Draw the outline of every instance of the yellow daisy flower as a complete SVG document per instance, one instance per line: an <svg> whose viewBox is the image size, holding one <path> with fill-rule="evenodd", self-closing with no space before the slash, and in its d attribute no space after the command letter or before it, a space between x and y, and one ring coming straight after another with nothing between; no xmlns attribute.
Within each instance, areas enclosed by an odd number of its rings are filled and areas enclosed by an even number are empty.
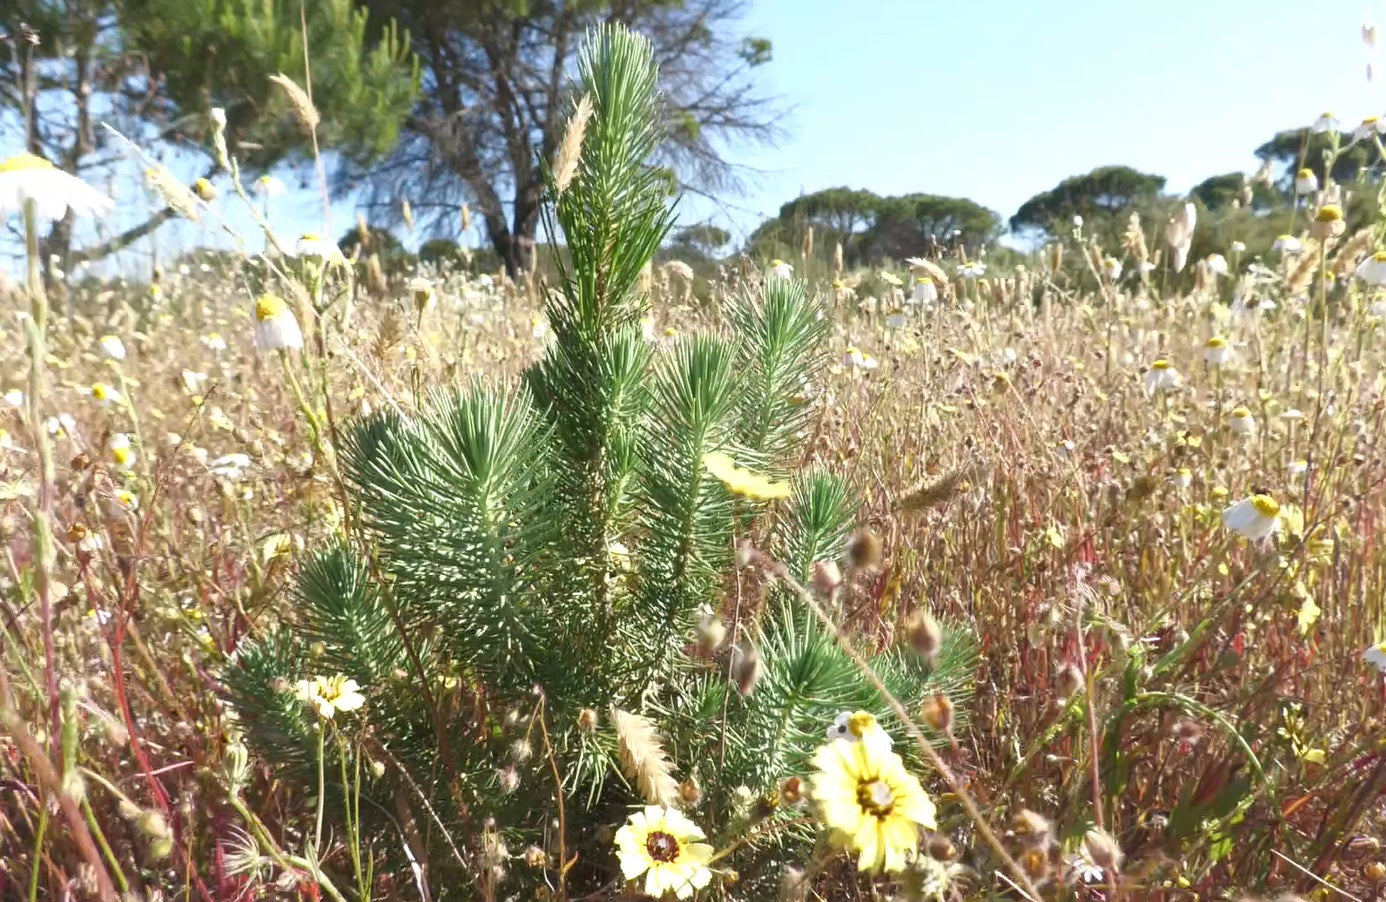
<svg viewBox="0 0 1386 902"><path fill-rule="evenodd" d="M711 452L703 455L703 463L708 472L723 482L730 492L757 500L771 500L789 497L790 491L789 483L772 481L766 476L738 467L730 456L722 452Z"/></svg>
<svg viewBox="0 0 1386 902"><path fill-rule="evenodd" d="M699 841L705 839L705 833L681 812L666 806L646 806L643 810L633 813L614 836L618 857L625 880L634 880L644 875L644 894L659 899L671 893L679 899L690 897L695 890L707 886L712 876L708 866L713 853L712 845Z"/></svg>
<svg viewBox="0 0 1386 902"><path fill-rule="evenodd" d="M816 772L811 779L812 792L822 820L832 831L834 840L858 853L858 869L865 871L901 871L916 849L920 827L936 828L935 806L915 777L907 772L900 757L881 741L832 741L818 750L814 758Z"/></svg>

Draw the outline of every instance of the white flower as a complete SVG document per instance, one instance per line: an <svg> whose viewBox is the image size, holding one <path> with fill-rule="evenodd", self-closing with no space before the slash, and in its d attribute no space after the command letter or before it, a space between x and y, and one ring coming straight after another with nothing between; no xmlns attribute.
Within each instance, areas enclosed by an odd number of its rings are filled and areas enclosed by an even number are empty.
<svg viewBox="0 0 1386 902"><path fill-rule="evenodd" d="M1304 168L1297 171L1294 185L1296 196L1304 196L1314 194L1319 188L1319 184L1317 176L1311 169Z"/></svg>
<svg viewBox="0 0 1386 902"><path fill-rule="evenodd" d="M108 334L101 337L98 342L101 349L108 358L116 360L124 360L126 357L126 350L121 339L117 336L112 334Z"/></svg>
<svg viewBox="0 0 1386 902"><path fill-rule="evenodd" d="M936 302L938 298L938 290L933 280L925 275L915 279L910 296L910 301L927 305Z"/></svg>
<svg viewBox="0 0 1386 902"><path fill-rule="evenodd" d="M1297 408L1289 408L1279 415L1282 420L1293 421L1303 420L1304 416L1303 412Z"/></svg>
<svg viewBox="0 0 1386 902"><path fill-rule="evenodd" d="M1332 112L1323 112L1315 121L1311 127L1312 132L1318 134L1332 131L1336 132L1340 130L1340 122Z"/></svg>
<svg viewBox="0 0 1386 902"><path fill-rule="evenodd" d="M90 386L78 390L83 394L91 397L104 407L120 404L123 400L122 394L115 388L106 383L96 382Z"/></svg>
<svg viewBox="0 0 1386 902"><path fill-rule="evenodd" d="M343 255L335 242L310 232L300 236L295 247L295 255L299 257L315 257L325 261L337 261L343 259Z"/></svg>
<svg viewBox="0 0 1386 902"><path fill-rule="evenodd" d="M1153 272L1156 267L1155 262L1147 260L1140 263L1138 267L1139 272L1143 275Z"/></svg>
<svg viewBox="0 0 1386 902"><path fill-rule="evenodd" d="M255 184L255 191L260 194L266 197L278 197L287 193L287 188L283 182L276 177L266 174L258 178Z"/></svg>
<svg viewBox="0 0 1386 902"><path fill-rule="evenodd" d="M1072 218L1072 222L1075 229L1081 229L1084 223L1083 216L1075 214Z"/></svg>
<svg viewBox="0 0 1386 902"><path fill-rule="evenodd" d="M1235 350L1227 340L1220 336L1213 336L1205 343L1204 358L1206 363L1211 366L1222 366L1232 361L1235 357Z"/></svg>
<svg viewBox="0 0 1386 902"><path fill-rule="evenodd" d="M546 319L539 315L535 315L531 317L531 336L536 339L542 339L546 338L549 332L549 325Z"/></svg>
<svg viewBox="0 0 1386 902"><path fill-rule="evenodd" d="M841 711L826 731L827 741L843 741L849 743L864 742L871 746L887 750L893 748L893 739L880 727L874 715L864 711Z"/></svg>
<svg viewBox="0 0 1386 902"><path fill-rule="evenodd" d="M1256 420L1248 408L1239 406L1230 413L1228 421L1228 426L1231 431L1239 435L1248 436L1255 434L1257 427Z"/></svg>
<svg viewBox="0 0 1386 902"><path fill-rule="evenodd" d="M265 294L258 299L255 306L256 332L256 342L260 350L267 351L286 349L302 349L304 341L300 327L294 315L282 298L272 294Z"/></svg>
<svg viewBox="0 0 1386 902"><path fill-rule="evenodd" d="M186 370L181 371L181 380L185 389L191 394L196 394L200 392L207 382L209 377L207 373L198 371Z"/></svg>
<svg viewBox="0 0 1386 902"><path fill-rule="evenodd" d="M1110 280L1115 281L1121 277L1123 269L1121 262L1115 258L1111 257L1106 257L1103 262L1103 270L1105 274Z"/></svg>
<svg viewBox="0 0 1386 902"><path fill-rule="evenodd" d="M114 467L121 471L128 471L133 468L137 459L137 455L127 434L123 433L114 433L107 442L107 449Z"/></svg>
<svg viewBox="0 0 1386 902"><path fill-rule="evenodd" d="M223 479L234 480L239 479L251 464L250 456L238 452L223 455L213 460L209 467L209 472L213 475Z"/></svg>
<svg viewBox="0 0 1386 902"><path fill-rule="evenodd" d="M1386 122L1379 117L1367 117L1354 129L1352 137L1354 142L1371 139L1380 134L1386 133Z"/></svg>
<svg viewBox="0 0 1386 902"><path fill-rule="evenodd" d="M1205 265L1209 272L1222 277L1228 273L1228 265L1224 257L1220 254L1214 253L1205 258Z"/></svg>
<svg viewBox="0 0 1386 902"><path fill-rule="evenodd" d="M897 308L888 315L886 321L889 328L895 330L903 329L908 323L908 319L905 313L902 309Z"/></svg>
<svg viewBox="0 0 1386 902"><path fill-rule="evenodd" d="M79 217L96 217L113 213L115 205L110 197L89 185L84 181L57 168L42 158L26 152L0 161L0 221L15 213L23 213L27 203L32 201L38 218L55 221L62 219L70 211Z"/></svg>
<svg viewBox="0 0 1386 902"><path fill-rule="evenodd" d="M1239 240L1235 240L1230 243L1229 249L1234 253L1242 253L1246 251L1246 247L1245 243Z"/></svg>
<svg viewBox="0 0 1386 902"><path fill-rule="evenodd" d="M67 413L61 413L55 416L51 416L46 419L46 428L49 434L55 436L61 434L72 435L75 431L76 425L75 418L71 415Z"/></svg>
<svg viewBox="0 0 1386 902"><path fill-rule="evenodd" d="M332 677L316 677L311 680L300 680L295 685L295 694L321 717L330 721L337 711L351 711L359 708L365 703L365 698L355 680L339 674Z"/></svg>
<svg viewBox="0 0 1386 902"><path fill-rule="evenodd" d="M974 261L969 261L957 266L957 273L967 279L975 279L979 278L985 274L986 268L985 264Z"/></svg>
<svg viewBox="0 0 1386 902"><path fill-rule="evenodd" d="M1287 255L1297 254L1302 252L1303 246L1301 241L1293 235L1283 234L1276 238L1272 246L1272 249Z"/></svg>
<svg viewBox="0 0 1386 902"><path fill-rule="evenodd" d="M17 409L22 408L25 403L25 396L22 390L16 389L12 389L5 392L3 396L4 401L10 406Z"/></svg>
<svg viewBox="0 0 1386 902"><path fill-rule="evenodd" d="M1380 319L1386 318L1386 299L1374 301L1369 307L1368 312L1372 317Z"/></svg>
<svg viewBox="0 0 1386 902"><path fill-rule="evenodd" d="M1187 489L1192 485L1192 472L1188 467L1178 469L1174 477L1171 477L1171 482L1178 488L1182 490Z"/></svg>
<svg viewBox="0 0 1386 902"><path fill-rule="evenodd" d="M791 278L793 274L793 268L790 264L778 259L772 260L768 269L767 276L777 278Z"/></svg>
<svg viewBox="0 0 1386 902"><path fill-rule="evenodd" d="M1144 376L1144 385L1147 395L1153 395L1160 392L1176 390L1182 385L1182 377L1178 370L1166 359L1158 359L1152 363L1150 368Z"/></svg>
<svg viewBox="0 0 1386 902"><path fill-rule="evenodd" d="M642 336L647 342L652 342L656 341L655 327L653 318L649 316L640 317L639 324L641 328Z"/></svg>
<svg viewBox="0 0 1386 902"><path fill-rule="evenodd" d="M1386 251L1378 251L1359 263L1356 269L1356 275L1369 285L1376 286L1386 285Z"/></svg>
<svg viewBox="0 0 1386 902"><path fill-rule="evenodd" d="M1382 672L1386 674L1386 641L1372 646L1365 650L1362 656L1364 661L1372 665Z"/></svg>
<svg viewBox="0 0 1386 902"><path fill-rule="evenodd" d="M1257 541L1265 540L1274 534L1279 528L1280 505L1273 497L1263 494L1256 494L1243 499L1225 509L1220 516L1225 526L1243 537Z"/></svg>
<svg viewBox="0 0 1386 902"><path fill-rule="evenodd" d="M213 125L224 130L227 126L227 116L224 108L220 107L212 107L209 112L209 118Z"/></svg>
<svg viewBox="0 0 1386 902"><path fill-rule="evenodd" d="M226 350L228 346L224 338L218 333L210 333L201 337L200 341L203 346L209 350L215 352L221 352Z"/></svg>
<svg viewBox="0 0 1386 902"><path fill-rule="evenodd" d="M1307 472L1308 466L1307 460L1303 459L1297 459L1287 464L1287 471L1290 477L1297 477L1302 475Z"/></svg>
<svg viewBox="0 0 1386 902"><path fill-rule="evenodd" d="M849 346L843 354L842 365L847 368L868 371L876 369L880 364L875 358L854 346Z"/></svg>
<svg viewBox="0 0 1386 902"><path fill-rule="evenodd" d="M133 512L139 509L139 498L135 493L127 489L120 489L114 493L113 498L117 506L125 510Z"/></svg>

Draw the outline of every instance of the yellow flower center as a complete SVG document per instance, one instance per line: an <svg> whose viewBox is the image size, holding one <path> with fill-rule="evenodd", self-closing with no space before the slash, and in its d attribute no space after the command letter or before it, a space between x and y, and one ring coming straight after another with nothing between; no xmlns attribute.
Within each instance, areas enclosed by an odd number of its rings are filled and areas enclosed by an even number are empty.
<svg viewBox="0 0 1386 902"><path fill-rule="evenodd" d="M857 801L862 810L869 814L878 818L884 818L889 817L893 810L895 801L894 796L888 784L878 778L868 780L859 780L857 790Z"/></svg>
<svg viewBox="0 0 1386 902"><path fill-rule="evenodd" d="M272 294L264 294L256 301L255 315L258 322L263 322L282 313L286 310L286 305L282 298Z"/></svg>
<svg viewBox="0 0 1386 902"><path fill-rule="evenodd" d="M1343 213L1341 207L1334 204L1327 204L1320 208L1316 215L1316 221L1323 222L1331 222L1343 220Z"/></svg>
<svg viewBox="0 0 1386 902"><path fill-rule="evenodd" d="M855 736L859 738L863 737L868 730L876 725L876 721L873 715L865 712L857 712L849 717L847 726L850 732Z"/></svg>
<svg viewBox="0 0 1386 902"><path fill-rule="evenodd" d="M1152 369L1162 371L1170 369L1171 365L1169 361L1165 359L1157 359L1151 365Z"/></svg>
<svg viewBox="0 0 1386 902"><path fill-rule="evenodd" d="M96 383L92 385L92 395L96 400L103 401L108 399L109 395L107 388L103 383Z"/></svg>
<svg viewBox="0 0 1386 902"><path fill-rule="evenodd" d="M925 276L921 276L916 279L917 284L932 284L932 278Z"/></svg>
<svg viewBox="0 0 1386 902"><path fill-rule="evenodd" d="M1373 254L1373 261L1380 263L1386 263L1386 249Z"/></svg>
<svg viewBox="0 0 1386 902"><path fill-rule="evenodd" d="M112 450L112 457L115 463L119 466L127 466L131 461L132 451L126 447L117 447Z"/></svg>
<svg viewBox="0 0 1386 902"><path fill-rule="evenodd" d="M300 240L305 241L318 241L322 239L315 233L309 232L307 233L303 233Z"/></svg>
<svg viewBox="0 0 1386 902"><path fill-rule="evenodd" d="M1296 177L1299 179L1308 179L1316 177L1312 170L1305 168L1298 171Z"/></svg>
<svg viewBox="0 0 1386 902"><path fill-rule="evenodd" d="M1251 417L1251 413L1247 407L1236 407L1231 413L1231 417L1234 419L1242 419Z"/></svg>
<svg viewBox="0 0 1386 902"><path fill-rule="evenodd" d="M779 259L774 259L771 263L771 267L778 267L783 265L783 261Z"/></svg>
<svg viewBox="0 0 1386 902"><path fill-rule="evenodd" d="M1367 117L1363 119L1361 124L1364 126L1372 125L1379 121L1379 117L1371 116L1373 117Z"/></svg>
<svg viewBox="0 0 1386 902"><path fill-rule="evenodd" d="M52 163L36 155L25 152L0 161L0 173L46 170L50 170L55 168Z"/></svg>
<svg viewBox="0 0 1386 902"><path fill-rule="evenodd" d="M1267 495L1259 494L1251 497L1251 504L1261 516L1269 518L1278 516L1280 511L1280 505L1275 499Z"/></svg>
<svg viewBox="0 0 1386 902"><path fill-rule="evenodd" d="M648 836L646 842L646 851L655 862L664 863L672 863L677 861L681 851L678 839L665 831L652 831Z"/></svg>
<svg viewBox="0 0 1386 902"><path fill-rule="evenodd" d="M1226 347L1228 343L1226 339L1218 336L1208 339L1205 346L1209 349L1222 349Z"/></svg>

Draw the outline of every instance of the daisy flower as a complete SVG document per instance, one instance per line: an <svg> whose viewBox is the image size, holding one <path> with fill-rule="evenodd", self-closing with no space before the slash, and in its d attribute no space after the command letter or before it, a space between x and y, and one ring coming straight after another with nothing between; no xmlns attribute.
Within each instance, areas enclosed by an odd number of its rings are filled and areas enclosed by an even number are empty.
<svg viewBox="0 0 1386 902"><path fill-rule="evenodd" d="M855 346L850 346L843 352L842 365L849 369L856 369L868 371L877 369L880 363L872 356L862 351Z"/></svg>
<svg viewBox="0 0 1386 902"><path fill-rule="evenodd" d="M1370 139L1377 135L1386 133L1386 122L1379 117L1366 117L1353 131L1352 140L1356 142Z"/></svg>
<svg viewBox="0 0 1386 902"><path fill-rule="evenodd" d="M335 242L321 237L315 233L309 232L301 235L295 246L295 255L301 258L308 257L314 257L326 261L335 261L343 259L343 255Z"/></svg>
<svg viewBox="0 0 1386 902"><path fill-rule="evenodd" d="M1228 421L1228 426L1231 431L1239 435L1246 436L1254 435L1257 428L1256 420L1249 409L1243 406L1238 406L1231 411Z"/></svg>
<svg viewBox="0 0 1386 902"><path fill-rule="evenodd" d="M1364 651L1362 656L1364 661L1372 665L1383 673L1386 673L1386 642L1382 642L1368 648Z"/></svg>
<svg viewBox="0 0 1386 902"><path fill-rule="evenodd" d="M300 680L295 685L295 695L325 720L331 720L338 711L350 711L358 709L364 704L365 698L355 680L340 674L331 677L315 677L310 680Z"/></svg>
<svg viewBox="0 0 1386 902"><path fill-rule="evenodd" d="M770 264L767 273L768 277L779 278L791 278L793 274L793 267L784 261L779 259L773 259Z"/></svg>
<svg viewBox="0 0 1386 902"><path fill-rule="evenodd" d="M531 330L531 336L536 339L542 339L546 338L549 332L549 325L546 319L538 315L533 315L530 320Z"/></svg>
<svg viewBox="0 0 1386 902"><path fill-rule="evenodd" d="M888 327L893 330L897 330L905 328L908 323L908 319L903 309L897 308L889 313L886 321Z"/></svg>
<svg viewBox="0 0 1386 902"><path fill-rule="evenodd" d="M1184 467L1180 467L1170 481L1181 490L1188 489L1192 483L1192 472L1190 468Z"/></svg>
<svg viewBox="0 0 1386 902"><path fill-rule="evenodd" d="M193 189L194 193L204 202L211 203L218 195L217 189L206 177L200 177L194 182Z"/></svg>
<svg viewBox="0 0 1386 902"><path fill-rule="evenodd" d="M25 402L25 396L22 390L16 389L12 389L5 392L3 396L5 403L12 407L17 409L23 407Z"/></svg>
<svg viewBox="0 0 1386 902"><path fill-rule="evenodd" d="M733 493L757 500L771 500L787 498L791 492L787 482L776 482L763 475L738 467L730 456L722 452L710 452L703 455L703 464L710 474L724 483L727 489Z"/></svg>
<svg viewBox="0 0 1386 902"><path fill-rule="evenodd" d="M133 512L138 510L139 504L138 496L128 489L121 489L116 491L113 497L116 504L122 509Z"/></svg>
<svg viewBox="0 0 1386 902"><path fill-rule="evenodd" d="M1222 522L1228 528L1245 538L1257 541L1268 539L1279 529L1280 504L1272 497L1264 494L1256 494L1243 499L1224 509L1221 515Z"/></svg>
<svg viewBox="0 0 1386 902"><path fill-rule="evenodd" d="M906 771L901 758L883 743L870 741L832 741L819 748L813 759L816 772L811 777L812 796L822 820L831 831L835 842L858 853L857 867L863 871L901 872L917 847L920 828L936 829L936 808L915 777Z"/></svg>
<svg viewBox="0 0 1386 902"><path fill-rule="evenodd" d="M933 280L926 276L920 276L915 279L911 292L910 298L914 303L931 304L938 300L938 290Z"/></svg>
<svg viewBox="0 0 1386 902"><path fill-rule="evenodd" d="M1311 131L1316 134L1320 134L1332 131L1336 132L1340 130L1340 123L1336 116L1331 112L1326 111L1319 115L1311 127Z"/></svg>
<svg viewBox="0 0 1386 902"><path fill-rule="evenodd" d="M1147 395L1153 395L1160 392L1176 390L1182 385L1182 377L1178 370L1165 358L1154 360L1144 377L1144 385Z"/></svg>
<svg viewBox="0 0 1386 902"><path fill-rule="evenodd" d="M239 479L251 464L250 456L237 452L219 456L209 466L209 472L213 475L223 479L234 480Z"/></svg>
<svg viewBox="0 0 1386 902"><path fill-rule="evenodd" d="M81 390L83 394L89 395L103 407L107 407L119 404L123 401L123 396L116 388L106 383L96 382L89 387Z"/></svg>
<svg viewBox="0 0 1386 902"><path fill-rule="evenodd" d="M115 205L111 198L82 180L59 169L43 158L27 153L21 153L0 162L0 220L14 213L22 213L29 202L33 203L37 216L46 220L59 221L70 211L79 217L96 217L113 213Z"/></svg>
<svg viewBox="0 0 1386 902"><path fill-rule="evenodd" d="M1302 242L1294 236L1289 234L1282 234L1276 238L1272 245L1272 249L1287 255L1299 254L1303 249Z"/></svg>
<svg viewBox="0 0 1386 902"><path fill-rule="evenodd" d="M259 348L264 351L287 349L302 350L304 342L302 333L296 318L283 299L273 294L264 294L257 301L255 307L256 331L256 341Z"/></svg>
<svg viewBox="0 0 1386 902"><path fill-rule="evenodd" d="M1113 281L1118 280L1121 276L1123 269L1121 262L1115 258L1111 257L1106 257L1103 262L1103 271L1107 278Z"/></svg>
<svg viewBox="0 0 1386 902"><path fill-rule="evenodd" d="M1376 252L1361 262L1356 269L1357 277L1371 286L1379 286L1386 285L1386 250Z"/></svg>
<svg viewBox="0 0 1386 902"><path fill-rule="evenodd" d="M1205 344L1204 355L1205 362L1210 366L1222 366L1231 362L1235 357L1235 351L1226 338L1219 336L1215 336L1208 339Z"/></svg>
<svg viewBox="0 0 1386 902"><path fill-rule="evenodd" d="M128 471L132 469L137 459L137 455L129 437L126 433L114 433L108 441L107 448L116 469L123 471Z"/></svg>
<svg viewBox="0 0 1386 902"><path fill-rule="evenodd" d="M1320 239L1339 236L1347 229L1342 208L1337 204L1323 204L1315 214L1312 226L1312 233Z"/></svg>
<svg viewBox="0 0 1386 902"><path fill-rule="evenodd" d="M695 890L708 886L712 875L709 865L713 854L713 847L704 841L705 833L685 815L668 806L648 806L633 813L615 835L615 843L622 873L626 880L635 880L644 875L644 895L659 899L671 894L680 899L691 897Z"/></svg>
<svg viewBox="0 0 1386 902"><path fill-rule="evenodd" d="M287 193L287 188L284 182L273 176L266 174L258 178L255 183L255 191L266 198L282 196Z"/></svg>
<svg viewBox="0 0 1386 902"><path fill-rule="evenodd" d="M1220 254L1214 253L1206 257L1204 261L1208 271L1218 276L1225 276L1228 272L1228 265L1226 259Z"/></svg>
<svg viewBox="0 0 1386 902"><path fill-rule="evenodd" d="M103 353L109 358L115 360L122 361L126 359L126 350L121 339L117 336L112 334L108 334L101 337L98 343Z"/></svg>
<svg viewBox="0 0 1386 902"><path fill-rule="evenodd" d="M833 723L827 730L827 738L829 742L840 740L851 743L859 742L880 743L888 750L894 745L892 739L879 725L874 715L864 711L849 712L844 710L836 718Z"/></svg>
<svg viewBox="0 0 1386 902"><path fill-rule="evenodd" d="M972 261L968 261L958 266L957 270L959 275L967 279L977 279L984 275L986 271L986 267L983 263Z"/></svg>
<svg viewBox="0 0 1386 902"><path fill-rule="evenodd" d="M1296 174L1294 185L1296 196L1305 196L1315 193L1319 188L1319 182L1315 173L1311 169L1305 168L1301 168Z"/></svg>
<svg viewBox="0 0 1386 902"><path fill-rule="evenodd" d="M210 351L217 353L227 350L227 344L224 338L218 333L213 332L203 336L200 339L201 344Z"/></svg>

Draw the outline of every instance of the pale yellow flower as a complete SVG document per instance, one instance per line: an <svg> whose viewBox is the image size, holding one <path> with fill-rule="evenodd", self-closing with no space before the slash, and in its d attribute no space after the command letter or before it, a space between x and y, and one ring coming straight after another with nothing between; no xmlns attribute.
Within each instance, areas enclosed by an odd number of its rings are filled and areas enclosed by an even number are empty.
<svg viewBox="0 0 1386 902"><path fill-rule="evenodd" d="M836 842L856 852L860 871L901 871L916 850L920 827L936 829L936 807L915 778L905 770L902 759L880 741L834 741L820 747L814 758L816 773L811 777L812 794L823 822L829 827Z"/></svg>
<svg viewBox="0 0 1386 902"><path fill-rule="evenodd" d="M722 452L711 452L703 455L703 465L712 475L724 483L730 492L757 500L771 500L787 498L791 492L788 483L772 481L766 476L738 467L730 456Z"/></svg>
<svg viewBox="0 0 1386 902"><path fill-rule="evenodd" d="M647 806L631 815L615 836L618 857L625 880L634 880L644 875L644 894L657 899L673 894L677 898L689 898L696 890L707 886L712 876L709 866L713 852L712 846L704 842L705 833L681 812L666 806Z"/></svg>
<svg viewBox="0 0 1386 902"><path fill-rule="evenodd" d="M338 711L351 711L359 708L365 703L365 698L355 680L339 674L331 677L315 677L310 680L299 680L295 686L295 694L325 720L331 720Z"/></svg>

